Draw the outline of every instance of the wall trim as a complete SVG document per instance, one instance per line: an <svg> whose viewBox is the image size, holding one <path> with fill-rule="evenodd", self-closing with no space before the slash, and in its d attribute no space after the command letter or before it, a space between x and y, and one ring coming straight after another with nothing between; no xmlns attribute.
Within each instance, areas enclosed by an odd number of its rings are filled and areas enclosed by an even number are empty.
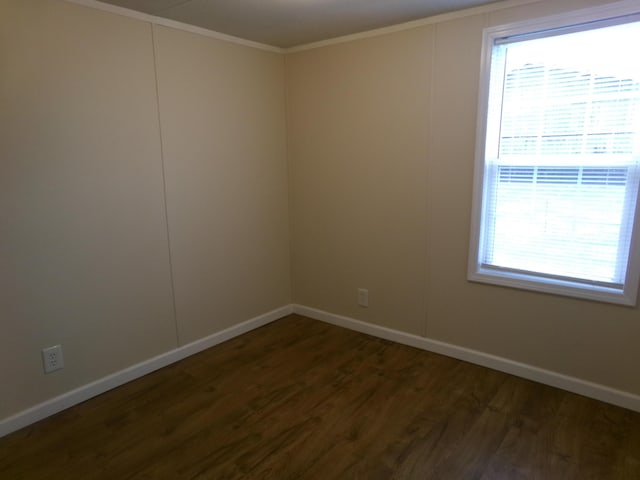
<svg viewBox="0 0 640 480"><path fill-rule="evenodd" d="M387 340L447 356L523 378L581 395L631 410L640 412L640 396L595 383L540 368L475 350L368 323L351 318L300 305L294 303L293 312L317 320Z"/></svg>
<svg viewBox="0 0 640 480"><path fill-rule="evenodd" d="M34 406L0 421L0 437L4 436L36 422L145 375L179 361L185 358L272 322L293 313L293 305L288 305L258 316L218 332L119 371Z"/></svg>
<svg viewBox="0 0 640 480"><path fill-rule="evenodd" d="M424 18L380 28L338 37L283 49L284 53L288 54L343 43L384 35L457 19L480 14L489 13L505 9L541 2L542 0L505 0L485 5L477 6L442 14L430 16Z"/></svg>
<svg viewBox="0 0 640 480"><path fill-rule="evenodd" d="M297 304L291 304L268 312L198 340L159 355L41 403L0 421L0 437L4 436L75 405L202 351L294 313L327 323L401 344L447 356L537 382L635 411L640 413L640 396L609 387L475 350L361 321L352 318Z"/></svg>
<svg viewBox="0 0 640 480"><path fill-rule="evenodd" d="M200 35L244 46L281 54L284 53L284 49L226 34L212 30L157 16L133 10L127 8L101 2L97 0L63 0L63 1L99 10L110 13L135 19L155 25L159 25Z"/></svg>
<svg viewBox="0 0 640 480"><path fill-rule="evenodd" d="M209 37L228 42L281 54L293 53L367 38L379 36L461 18L539 2L544 0L504 0L489 4L464 9L380 28L287 48L282 48L249 40L181 22L137 11L111 4L104 3L98 0L63 0L63 1L147 22L155 25L159 25Z"/></svg>

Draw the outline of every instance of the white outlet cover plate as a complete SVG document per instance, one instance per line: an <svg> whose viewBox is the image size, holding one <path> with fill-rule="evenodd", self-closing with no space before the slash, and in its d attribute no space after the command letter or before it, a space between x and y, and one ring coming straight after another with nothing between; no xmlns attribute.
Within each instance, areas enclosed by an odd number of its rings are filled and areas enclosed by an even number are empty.
<svg viewBox="0 0 640 480"><path fill-rule="evenodd" d="M359 288L358 291L358 304L363 307L368 307L369 300L368 297L368 293L369 295L368 289Z"/></svg>
<svg viewBox="0 0 640 480"><path fill-rule="evenodd" d="M62 369L64 366L64 362L61 345L54 345L56 346L49 347L42 350L42 356L44 369L45 373L49 373L58 370Z"/></svg>

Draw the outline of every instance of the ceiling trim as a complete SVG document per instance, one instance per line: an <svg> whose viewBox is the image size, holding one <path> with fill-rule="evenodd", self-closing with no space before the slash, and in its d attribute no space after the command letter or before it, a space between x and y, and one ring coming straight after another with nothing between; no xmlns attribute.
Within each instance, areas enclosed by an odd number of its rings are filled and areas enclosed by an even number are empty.
<svg viewBox="0 0 640 480"><path fill-rule="evenodd" d="M302 45L283 49L284 53L293 53L352 41L374 37L434 24L474 15L481 14L524 5L540 2L544 0L503 0L492 4L473 7L463 9L394 25L343 36Z"/></svg>
<svg viewBox="0 0 640 480"><path fill-rule="evenodd" d="M236 44L276 53L284 53L285 49L241 38L207 29L141 12L110 4L103 3L97 0L62 0L68 3L71 3L139 20L154 25L158 25L176 29Z"/></svg>
<svg viewBox="0 0 640 480"><path fill-rule="evenodd" d="M285 54L298 52L363 39L379 36L461 18L539 2L544 0L505 0L490 4L469 8L394 25L343 36L288 48L282 48L233 36L212 30L165 18L94 0L63 0L63 1L139 20L154 25L158 25L176 29L236 44L276 53Z"/></svg>

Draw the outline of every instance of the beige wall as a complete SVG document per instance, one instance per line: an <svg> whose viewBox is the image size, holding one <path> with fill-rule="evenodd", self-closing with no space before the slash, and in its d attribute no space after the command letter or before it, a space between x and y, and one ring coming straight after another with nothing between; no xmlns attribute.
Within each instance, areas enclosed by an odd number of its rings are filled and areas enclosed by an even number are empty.
<svg viewBox="0 0 640 480"><path fill-rule="evenodd" d="M245 47L164 27L154 27L163 147L167 188L167 202L179 340L183 344L290 303L289 232L284 91L284 63L282 55Z"/></svg>
<svg viewBox="0 0 640 480"><path fill-rule="evenodd" d="M426 224L425 212L428 139L432 61L433 30L426 28L287 55L287 89L291 202L292 210L292 257L295 301L304 305L365 320L412 333L423 333ZM370 309L359 308L355 302L357 287L369 288Z"/></svg>
<svg viewBox="0 0 640 480"><path fill-rule="evenodd" d="M481 38L483 27L604 3L595 1L548 1L486 13L467 16L406 31L291 54L286 57L287 73L294 302L499 356L640 395L639 353L640 321L638 309L470 283L466 279ZM370 289L370 306L366 309L357 306L356 288Z"/></svg>
<svg viewBox="0 0 640 480"><path fill-rule="evenodd" d="M1 0L0 5L0 322L2 345L0 349L0 419L223 328L290 303L283 57L279 55L163 28L154 28L148 23L55 0ZM45 376L42 370L40 349L61 342L66 364L64 369ZM174 272L177 321L172 298L171 266ZM163 149L167 187L166 208L163 180ZM172 254L168 247L167 212ZM160 89L160 118L156 81ZM154 50L159 64L156 77Z"/></svg>
<svg viewBox="0 0 640 480"><path fill-rule="evenodd" d="M638 309L469 283L466 278L481 28L604 2L594 0L550 1L461 17L394 33L284 55L233 44L55 0L0 0L0 326L5 343L0 351L0 419L117 371L291 302L470 348L639 394L640 378L634 368L640 362ZM67 363L63 371L43 375L39 350L61 342ZM356 304L356 288L370 289L370 308L363 309Z"/></svg>

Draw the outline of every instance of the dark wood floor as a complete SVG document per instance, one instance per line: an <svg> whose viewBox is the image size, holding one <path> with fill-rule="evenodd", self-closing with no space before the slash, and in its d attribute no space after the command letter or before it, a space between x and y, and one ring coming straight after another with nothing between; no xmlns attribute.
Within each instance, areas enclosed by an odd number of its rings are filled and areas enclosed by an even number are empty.
<svg viewBox="0 0 640 480"><path fill-rule="evenodd" d="M114 390L0 440L0 479L31 479L278 479L367 479L564 479L640 479L640 414L467 363L371 337L293 315Z"/></svg>

